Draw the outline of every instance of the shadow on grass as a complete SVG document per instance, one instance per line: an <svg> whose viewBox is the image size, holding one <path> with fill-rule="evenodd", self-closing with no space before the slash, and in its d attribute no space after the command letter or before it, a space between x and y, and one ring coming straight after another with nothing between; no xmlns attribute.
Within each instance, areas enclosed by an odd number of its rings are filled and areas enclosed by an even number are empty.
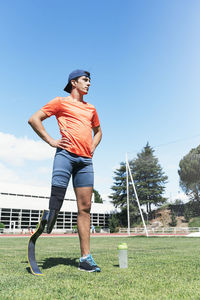
<svg viewBox="0 0 200 300"><path fill-rule="evenodd" d="M40 266L44 269L48 269L54 267L58 265L69 265L73 266L77 268L78 267L78 263L76 258L73 259L69 258L57 257L53 258L55 257L52 257L45 259L43 263L44 264Z"/></svg>
<svg viewBox="0 0 200 300"><path fill-rule="evenodd" d="M26 269L28 273L32 274L30 268L31 267L26 267Z"/></svg>
<svg viewBox="0 0 200 300"><path fill-rule="evenodd" d="M41 269L43 266L43 261L38 261L40 262L36 262L39 268ZM26 267L26 271L30 274L32 275L32 273L30 267L28 267L30 266ZM20 263L27 263L28 265L28 261L23 261Z"/></svg>
<svg viewBox="0 0 200 300"><path fill-rule="evenodd" d="M78 263L76 258L72 259L71 258L55 257L56 258L51 257L49 258L47 258L42 261L38 261L37 264L40 269L48 269L54 267L58 265L69 265L73 266L77 268L78 267ZM26 267L27 272L31 274L32 274L30 267ZM28 263L28 261L22 261L22 263Z"/></svg>

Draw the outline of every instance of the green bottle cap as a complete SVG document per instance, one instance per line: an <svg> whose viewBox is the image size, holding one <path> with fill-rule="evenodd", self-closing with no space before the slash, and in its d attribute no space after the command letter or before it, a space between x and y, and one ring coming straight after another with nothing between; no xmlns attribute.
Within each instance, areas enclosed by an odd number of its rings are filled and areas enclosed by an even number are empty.
<svg viewBox="0 0 200 300"><path fill-rule="evenodd" d="M118 250L127 250L128 248L127 244L126 243L122 243L118 245Z"/></svg>

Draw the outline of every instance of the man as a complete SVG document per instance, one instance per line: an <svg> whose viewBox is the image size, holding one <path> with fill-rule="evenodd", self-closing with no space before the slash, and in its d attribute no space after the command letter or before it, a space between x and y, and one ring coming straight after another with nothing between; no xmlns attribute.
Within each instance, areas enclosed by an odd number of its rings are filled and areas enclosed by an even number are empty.
<svg viewBox="0 0 200 300"><path fill-rule="evenodd" d="M77 201L78 212L77 221L81 253L81 257L79 263L79 269L91 272L100 272L100 269L95 262L90 253L90 217L91 201L93 189L94 177L92 161L92 157L96 148L100 141L102 136L101 128L96 110L94 106L84 101L83 96L87 94L90 86L90 73L83 70L76 70L69 74L68 82L64 90L71 94L67 97L57 97L48 103L38 111L29 119L29 123L37 134L46 142L51 146L57 148L54 160L52 179L51 195L49 203L49 214L47 224L47 233L51 232L55 223L63 202L66 191L71 175L73 180L73 185ZM58 140L53 139L47 132L41 122L52 115L56 116L62 138Z"/></svg>

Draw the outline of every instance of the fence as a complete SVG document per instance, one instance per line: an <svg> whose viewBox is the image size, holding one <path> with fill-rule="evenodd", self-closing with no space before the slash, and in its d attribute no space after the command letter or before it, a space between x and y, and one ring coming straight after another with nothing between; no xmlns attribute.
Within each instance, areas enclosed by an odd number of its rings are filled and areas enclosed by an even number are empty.
<svg viewBox="0 0 200 300"><path fill-rule="evenodd" d="M25 229L20 229L0 228L0 234L31 234L35 231L35 229L31 230ZM72 229L53 229L52 233L55 234L70 234L76 232ZM110 229L108 228L100 228L100 233L105 233L109 234L110 233ZM46 232L45 230L44 232Z"/></svg>
<svg viewBox="0 0 200 300"><path fill-rule="evenodd" d="M200 227L167 227L153 228L149 228L147 227L148 234L152 235L157 234L172 234L177 235L179 234L186 235L190 233L196 232L200 232ZM130 233L135 234L145 234L145 232L144 228L134 227L136 228L130 228ZM119 228L119 233L128 233L128 229L126 228Z"/></svg>

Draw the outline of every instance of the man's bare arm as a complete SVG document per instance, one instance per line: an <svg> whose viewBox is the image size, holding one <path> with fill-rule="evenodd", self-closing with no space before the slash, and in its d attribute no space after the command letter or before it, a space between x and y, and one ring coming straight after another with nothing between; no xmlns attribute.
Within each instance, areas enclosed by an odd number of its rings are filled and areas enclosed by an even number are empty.
<svg viewBox="0 0 200 300"><path fill-rule="evenodd" d="M99 125L98 127L94 127L93 130L94 135L93 138L91 152L92 156L93 155L96 148L100 142L102 137L102 133L101 128Z"/></svg>
<svg viewBox="0 0 200 300"><path fill-rule="evenodd" d="M69 140L67 138L63 138L59 140L56 140L51 137L47 132L42 123L47 117L48 119L48 117L43 111L39 110L31 116L28 122L36 133L39 136L47 143L51 146L57 148L57 147L65 149L70 143Z"/></svg>

